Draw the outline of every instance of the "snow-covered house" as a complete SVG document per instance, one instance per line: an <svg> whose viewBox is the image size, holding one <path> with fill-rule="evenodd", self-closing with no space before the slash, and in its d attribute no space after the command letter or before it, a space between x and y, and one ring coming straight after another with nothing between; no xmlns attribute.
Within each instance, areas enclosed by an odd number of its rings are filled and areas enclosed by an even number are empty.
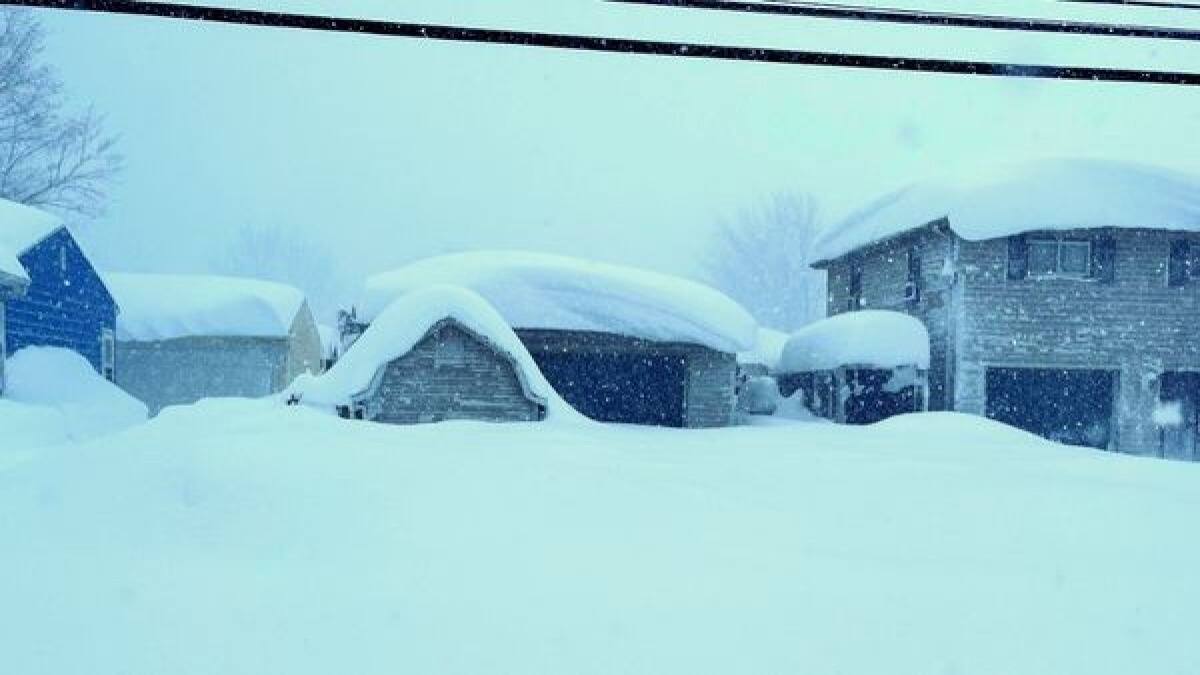
<svg viewBox="0 0 1200 675"><path fill-rule="evenodd" d="M903 313L881 310L863 310L839 315L810 324L793 334L786 343L775 371L781 395L791 397L799 393L804 404L813 414L843 423L869 424L898 414L926 410L926 382L930 359L930 344L928 331L920 320Z"/></svg>
<svg viewBox="0 0 1200 675"><path fill-rule="evenodd" d="M352 337L369 324L395 299L432 284L447 284L471 289L489 302L515 331L547 380L573 408L595 420L682 427L728 426L735 420L736 353L753 348L756 323L738 304L713 289L691 281L625 267L536 253L480 251L432 258L370 278L354 314L343 315L342 328Z"/></svg>
<svg viewBox="0 0 1200 675"><path fill-rule="evenodd" d="M930 408L981 414L1065 442L1134 453L1197 458L1197 409L1200 399L1200 178L1161 168L1114 161L1063 159L1027 162L916 184L885 196L817 236L814 266L828 271L830 315L870 308L900 310L923 320L931 336ZM1165 416L1160 409L1177 405L1182 414Z"/></svg>
<svg viewBox="0 0 1200 675"><path fill-rule="evenodd" d="M252 279L199 275L113 274L105 277L123 308L117 326L119 360L117 384L148 405L153 415L168 405L185 404L209 397L260 397L281 391L303 372L320 372L322 352L317 326L302 292L288 285Z"/></svg>
<svg viewBox="0 0 1200 675"><path fill-rule="evenodd" d="M74 237L57 217L36 209L0 199L0 322L0 352L10 356L18 350L28 346L61 347L77 352L109 380L113 380L115 367L114 334L117 306L105 284Z"/></svg>
<svg viewBox="0 0 1200 675"><path fill-rule="evenodd" d="M545 380L527 350L505 320L482 298L468 289L435 285L403 295L374 316L372 323L328 372L318 377L300 378L289 391L289 400L337 410L342 416L395 424L409 424L467 419L494 422L540 421L550 415L564 417L576 415Z"/></svg>

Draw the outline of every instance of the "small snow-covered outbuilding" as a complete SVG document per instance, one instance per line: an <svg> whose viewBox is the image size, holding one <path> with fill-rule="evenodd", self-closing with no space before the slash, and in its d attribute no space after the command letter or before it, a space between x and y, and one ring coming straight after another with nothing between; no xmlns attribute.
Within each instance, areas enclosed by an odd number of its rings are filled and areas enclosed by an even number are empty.
<svg viewBox="0 0 1200 675"><path fill-rule="evenodd" d="M301 373L321 371L322 349L317 326L302 292L288 285L253 279L198 275L129 274L112 273L105 276L123 308L117 327L119 361L117 384L148 405L153 415L168 405L187 404L208 397L261 397L282 391Z"/></svg>
<svg viewBox="0 0 1200 675"><path fill-rule="evenodd" d="M927 404L926 381L930 360L929 333L920 320L902 313L878 310L863 310L818 321L798 331L790 337L784 347L777 371L781 394L790 398L799 392L805 405L815 414L840 422L855 424L872 423L897 414L924 410Z"/></svg>
<svg viewBox="0 0 1200 675"><path fill-rule="evenodd" d="M466 287L487 300L514 330L550 384L574 409L595 420L680 427L726 426L734 422L737 353L754 347L756 323L738 304L708 286L670 276L619 266L538 253L481 251L431 258L369 279L353 320L343 327L352 333L371 323L393 300L435 283Z"/></svg>
<svg viewBox="0 0 1200 675"><path fill-rule="evenodd" d="M288 391L289 399L310 405L335 409L343 416L395 424L409 424L468 419L495 422L539 421L549 416L565 417L574 415L541 374L527 350L508 324L485 300L470 290L448 286L432 286L399 297L375 316L371 324L328 372L318 377L302 378Z"/></svg>
<svg viewBox="0 0 1200 675"><path fill-rule="evenodd" d="M3 357L26 347L58 347L72 350L84 357L95 370L111 381L114 376L114 334L117 306L105 284L78 243L59 218L39 210L0 199L0 390L3 386Z"/></svg>

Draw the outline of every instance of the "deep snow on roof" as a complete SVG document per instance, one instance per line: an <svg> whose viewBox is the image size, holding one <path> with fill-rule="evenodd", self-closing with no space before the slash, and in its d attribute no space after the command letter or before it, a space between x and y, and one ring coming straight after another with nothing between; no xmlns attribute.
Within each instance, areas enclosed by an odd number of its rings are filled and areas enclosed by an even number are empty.
<svg viewBox="0 0 1200 675"><path fill-rule="evenodd" d="M432 284L449 284L471 289L487 300L513 328L601 331L651 340L689 342L732 353L753 348L757 323L739 304L716 290L702 284L672 276L622 266L538 253L507 251L479 251L430 258L368 279L358 309L363 320L371 321L395 298Z"/></svg>
<svg viewBox="0 0 1200 675"><path fill-rule="evenodd" d="M842 366L866 366L886 369L901 366L915 366L923 369L928 368L930 360L929 334L921 320L902 313L883 310L862 310L842 314L816 322L797 331L784 346L779 371L785 373L807 372L833 369Z"/></svg>
<svg viewBox="0 0 1200 675"><path fill-rule="evenodd" d="M284 284L254 279L221 276L109 273L103 277L121 309L117 323L118 339L144 341L201 336L286 337L305 301L303 292Z"/></svg>
<svg viewBox="0 0 1200 675"><path fill-rule="evenodd" d="M760 326L756 333L756 342L752 349L737 353L738 362L744 364L757 364L765 366L769 370L775 370L779 364L783 349L789 337L785 332Z"/></svg>
<svg viewBox="0 0 1200 675"><path fill-rule="evenodd" d="M975 241L1007 236L1033 230L1059 230L1096 227L1141 228L1200 231L1200 177L1160 167L1129 162L1074 158L1034 160L963 172L913 184L882 197L817 236L812 253L813 261L828 261L865 246L882 241L945 218L951 229L963 239Z"/></svg>
<svg viewBox="0 0 1200 675"><path fill-rule="evenodd" d="M391 303L374 317L370 325L329 371L319 376L300 376L290 389L288 394L299 394L303 403L324 406L345 405L354 396L366 390L380 368L389 362L406 354L440 321L452 319L484 339L513 359L522 381L531 393L546 403L548 417L578 417L577 413L561 399L539 370L529 353L506 321L483 297L467 289L445 285L433 285L407 294Z"/></svg>
<svg viewBox="0 0 1200 675"><path fill-rule="evenodd" d="M28 282L27 274L17 258L63 225L58 217L40 210L0 198L0 276L8 275Z"/></svg>

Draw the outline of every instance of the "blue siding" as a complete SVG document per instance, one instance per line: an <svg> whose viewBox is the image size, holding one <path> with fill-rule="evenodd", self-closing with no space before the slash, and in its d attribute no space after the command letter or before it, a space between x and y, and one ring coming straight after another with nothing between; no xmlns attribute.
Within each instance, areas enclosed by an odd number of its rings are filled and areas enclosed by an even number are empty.
<svg viewBox="0 0 1200 675"><path fill-rule="evenodd" d="M32 279L25 296L9 300L6 309L6 348L9 355L26 346L53 346L71 349L86 357L98 371L101 366L101 335L104 328L115 330L116 310L115 302L98 274L67 230L61 228L18 258ZM65 253L65 271L61 264Z"/></svg>

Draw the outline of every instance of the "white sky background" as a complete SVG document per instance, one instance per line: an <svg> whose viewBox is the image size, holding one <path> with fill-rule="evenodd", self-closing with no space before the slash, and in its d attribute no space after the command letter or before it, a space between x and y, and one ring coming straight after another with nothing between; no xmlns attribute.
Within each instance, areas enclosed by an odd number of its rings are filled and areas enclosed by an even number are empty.
<svg viewBox="0 0 1200 675"><path fill-rule="evenodd" d="M135 270L204 270L241 225L283 226L322 240L352 278L446 249L498 246L541 249L631 263L694 277L714 221L779 191L811 191L832 220L884 190L947 166L1055 155L1083 155L1140 160L1200 172L1200 88L979 78L613 55L239 27L139 18L43 12L51 36L48 55L77 99L94 102L120 136L128 165L107 215L84 230L103 266ZM1200 44L886 25L613 5L591 0L360 0L356 2L259 2L242 6L466 25L919 56L1200 71ZM1200 27L1200 13L1092 7L1038 0L967 3L914 0L896 5Z"/></svg>

